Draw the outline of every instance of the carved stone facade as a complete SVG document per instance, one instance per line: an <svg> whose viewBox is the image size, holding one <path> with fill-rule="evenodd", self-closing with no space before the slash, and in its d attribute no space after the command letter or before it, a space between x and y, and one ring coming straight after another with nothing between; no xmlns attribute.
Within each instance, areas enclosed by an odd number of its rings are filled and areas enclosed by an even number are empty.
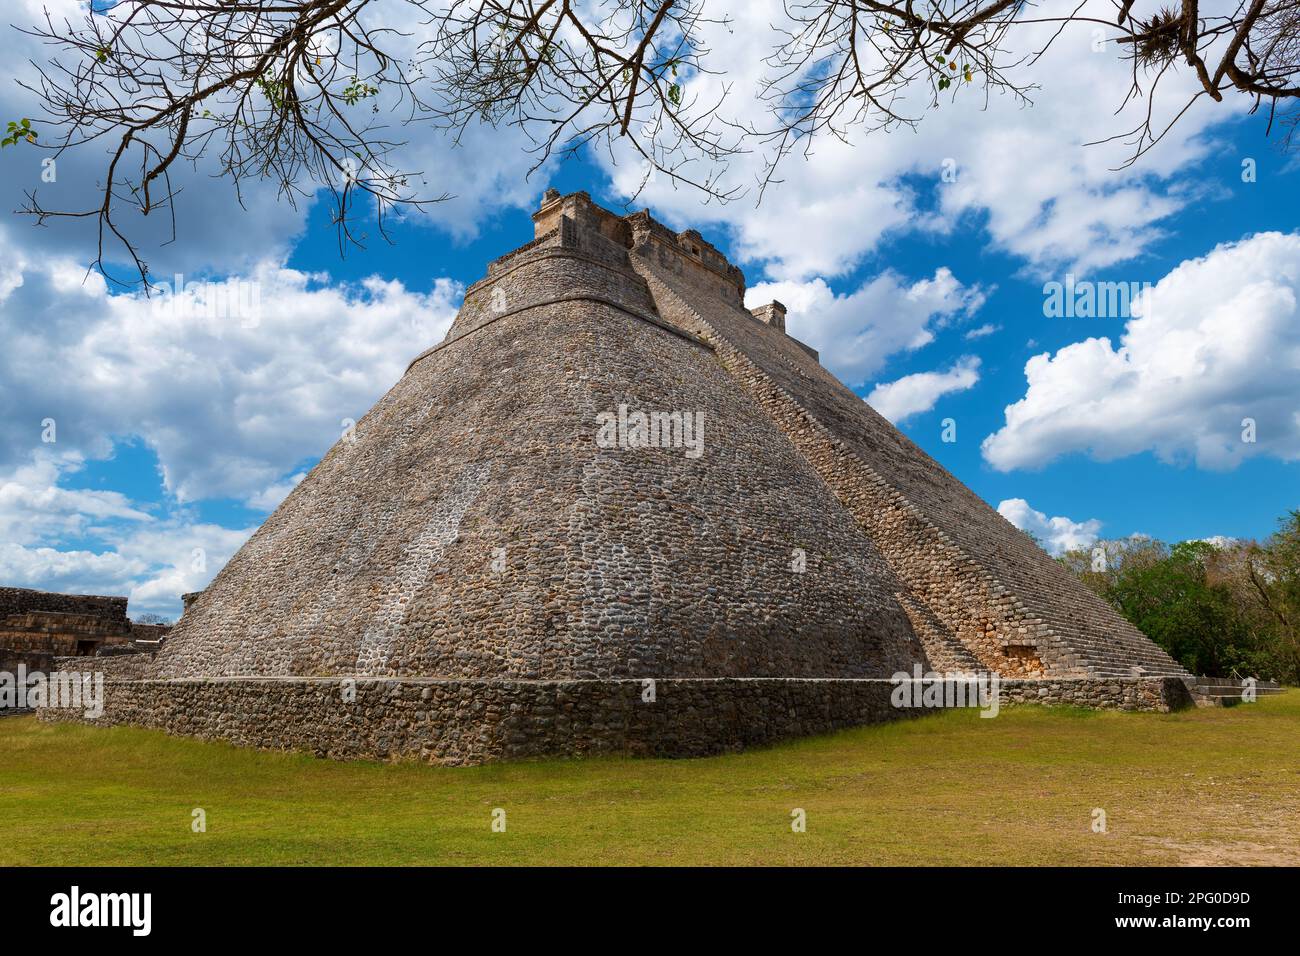
<svg viewBox="0 0 1300 956"><path fill-rule="evenodd" d="M15 672L21 663L29 671L47 671L52 667L54 659L62 656L85 657L94 656L101 648L128 645L132 639L132 626L127 616L127 599L123 597L68 595L17 588L0 588L0 671Z"/></svg>

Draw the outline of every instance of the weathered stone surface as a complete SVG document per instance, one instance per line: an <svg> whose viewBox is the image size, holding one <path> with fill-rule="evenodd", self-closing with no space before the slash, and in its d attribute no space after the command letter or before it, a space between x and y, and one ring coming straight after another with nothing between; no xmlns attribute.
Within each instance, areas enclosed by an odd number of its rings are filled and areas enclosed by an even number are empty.
<svg viewBox="0 0 1300 956"><path fill-rule="evenodd" d="M149 636L136 631L158 631L161 637L167 628L133 624L127 617L127 598L118 596L72 595L20 588L0 587L0 671L15 672L20 664L30 670L48 670L56 656L91 656L107 648L126 647L137 637Z"/></svg>
<svg viewBox="0 0 1300 956"><path fill-rule="evenodd" d="M875 679L920 666L1052 680L1025 684L1024 698L1154 710L1168 704L1167 682L1111 680L1135 675L1185 677L1181 668L826 371L813 351L787 335L780 303L747 311L743 274L695 232L675 234L643 212L620 218L579 194L549 197L536 217L536 240L490 264L486 278L472 286L446 340L416 356L405 375L323 459L198 597L154 658L104 661L114 677L110 718L267 746L300 746L332 755L414 753L453 763L532 753L622 752L698 753L886 717ZM597 441L599 417L621 408L703 415L703 449L606 447ZM352 676L395 679L392 699L370 691L360 712L326 708L320 695ZM650 711L634 707L641 677L672 688Z"/></svg>
<svg viewBox="0 0 1300 956"><path fill-rule="evenodd" d="M107 683L105 716L89 722L75 712L42 710L40 717L97 724L131 724L264 749L296 749L338 759L413 759L453 766L520 757L616 754L677 757L704 756L784 739L916 715L924 711L892 706L893 683L878 679L671 679L655 681L653 703L645 699L646 686L639 680L548 681L401 679L222 678L159 680L115 680ZM1083 679L1005 681L1000 689L1003 705L1024 702L1160 712L1188 705L1182 680L1165 678L1106 681Z"/></svg>
<svg viewBox="0 0 1300 956"><path fill-rule="evenodd" d="M156 676L370 675L537 679L570 679L654 676L885 676L922 658L884 559L798 450L719 364L711 348L665 324L623 247L610 244L597 230L569 228L493 267L489 281L472 287L446 343L424 356L357 426L354 440L341 440L186 611L157 660ZM597 415L620 407L703 413L705 452L692 459L681 449L607 449L596 445ZM790 571L795 548L806 554L806 573Z"/></svg>

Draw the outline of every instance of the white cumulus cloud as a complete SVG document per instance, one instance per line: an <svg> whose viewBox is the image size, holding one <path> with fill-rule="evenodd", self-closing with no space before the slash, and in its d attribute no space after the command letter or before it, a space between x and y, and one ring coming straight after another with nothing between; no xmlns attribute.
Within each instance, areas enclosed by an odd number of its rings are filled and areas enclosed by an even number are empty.
<svg viewBox="0 0 1300 956"><path fill-rule="evenodd" d="M908 375L892 382L877 385L866 398L867 402L884 417L897 424L912 416L930 410L943 395L969 389L979 381L980 359L975 356L964 356L945 372L925 372Z"/></svg>
<svg viewBox="0 0 1300 956"><path fill-rule="evenodd" d="M1069 268L1082 273L1134 259L1164 234L1164 222L1194 199L1200 184L1188 174L1210 152L1213 125L1237 119L1250 104L1243 96L1215 103L1202 96L1155 148L1129 169L1117 170L1132 153L1126 137L1100 142L1131 129L1152 109L1154 128L1162 129L1199 89L1191 70L1165 71L1157 98L1132 97L1117 116L1133 82L1132 63L1113 42L1099 52L1093 47L1093 23L1068 26L1042 58L1010 71L1015 82L1032 86L1032 106L1005 92L985 96L981 82L959 85L956 96L927 112L925 91L915 86L893 107L908 115L924 115L918 127L882 133L851 128L842 141L830 134L801 144L758 204L755 189L737 202L704 205L699 192L660 174L637 198L681 228L711 225L728 230L739 258L761 265L770 278L797 281L849 272L890 236L914 231L950 233L977 222L979 240L1018 257L1034 272ZM719 22L702 27L712 73L687 79L684 99L712 105L723 88L730 90L721 112L735 121L766 130L774 122L763 99L765 64L790 16L782 0L710 0L709 11ZM1046 0L1033 10L1038 24L1022 24L1008 37L1012 52L1028 56L1043 47L1060 26L1051 19L1075 12L1078 0ZM631 196L644 184L638 157L617 151L601 157L617 194ZM723 185L740 185L761 179L766 155L758 143L730 161ZM1110 0L1086 0L1078 16L1114 22ZM709 169L687 165L681 171L701 180Z"/></svg>
<svg viewBox="0 0 1300 956"><path fill-rule="evenodd" d="M326 195L326 185L302 178L293 185L304 194L294 205L287 201L274 177L246 176L237 189L221 171L221 142L210 142L195 162L173 165L175 237L171 215L142 216L120 199L115 222L137 247L153 276L164 277L176 272L248 273L267 260L282 261L301 238L314 205ZM384 85L375 100L376 114L391 118L372 133L393 145L391 166L406 173L412 191L427 205L387 207L388 219L427 225L458 240L473 239L484 224L506 209L535 209L552 163L533 171L538 157L529 151L532 142L520 128L473 122L453 133L422 121L401 122L407 111L398 105L396 85ZM101 205L108 153L98 139L58 153L52 182L42 161L53 153L36 147L0 149L0 201L6 211L25 207L32 191L44 207L63 212L91 211ZM84 0L9 0L0 46L16 80L40 88L38 68L55 56L65 68L77 68L78 53L58 49L18 29L49 22L84 27L88 5ZM93 218L53 218L37 228L33 218L14 217L16 235L28 249L74 259L83 268L95 258L98 235ZM398 62L406 62L431 34L430 18L413 4L372 4L361 18L384 37L379 45ZM13 80L0 86L0 116L33 118L43 143L58 141L57 130L40 125L46 112L36 94ZM138 280L124 246L110 239L105 247L111 273L124 283ZM354 210L356 234L378 241L374 202L361 200ZM443 105L426 85L419 93L432 108ZM0 290L6 281L0 266ZM127 156L138 165L138 153Z"/></svg>
<svg viewBox="0 0 1300 956"><path fill-rule="evenodd" d="M140 294L110 294L103 281L71 261L48 257L26 258L0 235L0 253L7 251L20 280L0 302L0 398L7 412L0 422L0 464L23 459L40 443L42 420L55 420L59 449L93 458L110 454L114 436L138 436L158 455L166 488L179 502L226 496L271 506L282 482L301 461L321 456L342 434L344 419L357 420L401 375L410 359L446 334L463 291L457 282L438 278L427 293L408 289L400 282L371 278L355 284L329 284L324 278L267 261L247 273L147 298Z"/></svg>
<svg viewBox="0 0 1300 956"><path fill-rule="evenodd" d="M1090 547L1097 539L1103 523L1094 518L1078 522L1063 516L1048 517L1045 513L1035 510L1025 499L1014 498L1001 501L996 509L1003 517L1018 528L1033 535L1049 554L1058 555L1070 550Z"/></svg>
<svg viewBox="0 0 1300 956"><path fill-rule="evenodd" d="M1109 337L1095 337L1031 357L1024 368L1028 386L1024 397L1005 409L1005 425L983 441L984 458L997 470L1041 466L1066 453L1081 452L1103 461L1149 451L1165 462L1188 462L1210 469L1232 469L1248 457L1266 455L1290 461L1300 458L1300 234L1263 233L1219 246L1201 258L1185 261L1158 282L1134 312L1115 344Z"/></svg>
<svg viewBox="0 0 1300 956"><path fill-rule="evenodd" d="M118 594L128 596L130 613L153 611L175 616L180 610L180 594L203 588L255 529L229 528L195 519L184 510L168 515L152 515L155 506L138 505L117 492L69 488L64 485L85 466L79 455L45 449L32 453L28 461L0 470L0 581L7 585L73 593Z"/></svg>
<svg viewBox="0 0 1300 956"><path fill-rule="evenodd" d="M776 299L787 306L787 328L790 334L819 350L822 363L852 387L860 386L878 371L889 356L902 351L919 349L933 341L940 327L975 313L985 303L985 291L978 285L964 285L946 268L937 269L933 277L909 283L891 271L872 278L850 294L836 294L822 278L804 282L787 281L760 283L747 290L746 303L752 307Z"/></svg>

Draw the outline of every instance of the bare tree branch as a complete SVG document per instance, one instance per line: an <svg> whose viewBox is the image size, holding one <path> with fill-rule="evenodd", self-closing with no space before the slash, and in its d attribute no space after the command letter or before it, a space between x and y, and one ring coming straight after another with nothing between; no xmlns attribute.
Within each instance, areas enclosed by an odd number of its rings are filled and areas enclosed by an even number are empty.
<svg viewBox="0 0 1300 956"><path fill-rule="evenodd" d="M25 211L41 222L57 217L96 219L99 238L95 266L102 271L124 251L147 288L150 275L133 242L129 216L165 209L175 222L175 171L208 158L241 198L245 180L273 180L290 204L324 189L331 195L341 249L361 239L353 231L356 199L372 204L384 235L384 215L397 206L419 207L447 196L423 196L391 162L401 144L390 128L425 121L457 140L474 124L517 127L530 138L534 171L551 159L600 144L617 160L632 156L643 168L642 186L657 172L723 202L740 194L724 177L731 158L755 148L765 153L760 195L789 153L809 150L819 137L916 126L928 112L976 93L1029 101L1034 89L1020 74L1071 26L1104 31L1131 63L1132 85L1120 108L1145 95L1145 114L1136 127L1100 142L1123 139L1132 147L1128 165L1156 146L1197 100L1242 93L1280 122L1288 146L1297 124L1295 110L1277 110L1300 99L1300 0L1241 0L1229 11L1206 15L1199 0L1112 0L1114 20L1086 15L1083 2L1062 17L1036 17L1030 0L786 0L756 94L767 104L770 120L759 126L723 115L731 85L704 38L727 21L705 15L718 0L391 0L380 6L376 0L126 0L106 10L89 7L83 23L45 21L26 30L54 51L29 84L47 113L32 126L12 124L5 145L32 144L57 155L101 141L107 152L100 200L92 209L49 210L31 193ZM1177 110L1156 111L1161 81L1181 68L1193 71L1199 90ZM1017 49L1016 37L1043 22L1058 27L1042 50ZM410 29L395 29L394 6L406 12Z"/></svg>

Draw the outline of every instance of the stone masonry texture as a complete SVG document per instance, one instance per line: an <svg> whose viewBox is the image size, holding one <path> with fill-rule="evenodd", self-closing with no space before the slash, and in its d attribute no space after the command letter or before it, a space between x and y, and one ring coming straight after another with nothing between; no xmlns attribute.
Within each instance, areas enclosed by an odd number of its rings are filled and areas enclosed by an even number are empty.
<svg viewBox="0 0 1300 956"><path fill-rule="evenodd" d="M118 596L70 595L20 588L0 587L0 671L15 672L20 664L30 670L48 671L56 657L64 656L90 656L104 649L128 645L138 634L138 629L151 630L148 626L132 624L127 615L127 598Z"/></svg>
<svg viewBox="0 0 1300 956"><path fill-rule="evenodd" d="M744 275L695 232L674 233L643 212L619 217L578 193L544 201L533 242L490 264L486 278L472 286L446 339L415 357L405 375L325 456L201 594L196 595L156 655L103 660L111 685L105 719L270 747L299 747L332 756L417 756L450 764L557 752L705 753L894 716L881 680L918 664L926 669L994 672L1069 702L1159 710L1178 704L1166 678L1188 677L1178 665L820 366L816 352L786 334L782 305L746 309ZM702 446L620 447L598 441L598 424L621 410L696 418ZM644 678L658 681L659 699L650 709L635 707ZM350 710L334 701L341 681L366 689Z"/></svg>
<svg viewBox="0 0 1300 956"><path fill-rule="evenodd" d="M466 765L501 759L608 754L673 757L705 756L795 737L918 715L924 710L893 707L891 681L742 678L656 680L654 700L648 702L644 683L636 680L548 681L498 681L419 679L383 679L227 678L118 681L107 684L105 716L90 722L75 711L41 711L41 716L101 725L130 724L268 750L302 750L337 759L412 759L448 765ZM1165 713L1191 704L1187 688L1181 679L1076 679L1007 681L1001 688L1002 706L1031 703Z"/></svg>

